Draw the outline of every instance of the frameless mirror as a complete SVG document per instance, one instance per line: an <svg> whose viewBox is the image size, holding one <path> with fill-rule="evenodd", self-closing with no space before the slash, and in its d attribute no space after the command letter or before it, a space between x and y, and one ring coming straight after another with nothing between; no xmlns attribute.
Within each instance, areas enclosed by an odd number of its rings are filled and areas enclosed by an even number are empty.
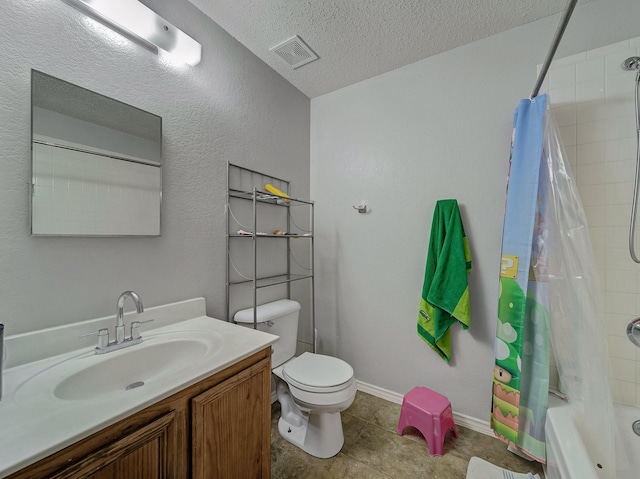
<svg viewBox="0 0 640 479"><path fill-rule="evenodd" d="M76 236L160 236L160 218L162 175L162 119L158 116L32 69L32 140L31 235Z"/></svg>

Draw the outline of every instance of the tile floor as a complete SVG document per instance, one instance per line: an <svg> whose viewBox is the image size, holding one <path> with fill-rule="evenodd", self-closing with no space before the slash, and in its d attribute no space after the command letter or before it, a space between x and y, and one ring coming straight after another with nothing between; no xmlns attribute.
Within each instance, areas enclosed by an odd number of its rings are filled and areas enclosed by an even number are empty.
<svg viewBox="0 0 640 479"><path fill-rule="evenodd" d="M431 457L428 452L428 446L416 430L406 429L404 437L395 433L401 406L359 391L352 406L342 413L345 442L341 452L332 459L318 459L307 454L281 438L276 427L280 414L279 402L274 403L272 411L272 479L339 479L343 478L386 479L465 479L468 462L472 456L477 456L502 467L508 468L516 472L534 472L543 477L541 465L520 458L507 451L505 445L497 439L457 425L458 439L448 432L443 457Z"/></svg>

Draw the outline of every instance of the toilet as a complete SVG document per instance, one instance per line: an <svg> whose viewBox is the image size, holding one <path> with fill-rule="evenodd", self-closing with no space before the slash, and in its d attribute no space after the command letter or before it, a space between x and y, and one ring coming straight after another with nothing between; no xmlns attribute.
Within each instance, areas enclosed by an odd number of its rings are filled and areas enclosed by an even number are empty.
<svg viewBox="0 0 640 479"><path fill-rule="evenodd" d="M279 433L286 440L313 456L320 458L334 457L341 449L344 443L344 438L340 413L353 403L357 390L352 367L344 361L330 356L306 352L295 358L300 305L297 301L286 299L257 306L258 329L279 336L279 341L273 345L272 370L276 384L276 395L281 407L281 417L278 424ZM244 326L253 327L254 317L253 307L236 312L233 321Z"/></svg>

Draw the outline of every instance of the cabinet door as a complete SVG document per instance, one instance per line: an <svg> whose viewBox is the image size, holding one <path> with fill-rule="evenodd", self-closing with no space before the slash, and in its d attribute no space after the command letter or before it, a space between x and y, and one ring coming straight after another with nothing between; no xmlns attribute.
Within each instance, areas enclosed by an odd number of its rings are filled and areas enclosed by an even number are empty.
<svg viewBox="0 0 640 479"><path fill-rule="evenodd" d="M270 396L271 374L269 357L192 399L192 471L194 479L241 479L270 478L270 425L271 419Z"/></svg>
<svg viewBox="0 0 640 479"><path fill-rule="evenodd" d="M49 478L54 479L77 479L81 478L102 479L147 479L151 478L166 479L176 478L174 457L176 449L176 426L175 421L176 413L172 411L135 431L79 460Z"/></svg>

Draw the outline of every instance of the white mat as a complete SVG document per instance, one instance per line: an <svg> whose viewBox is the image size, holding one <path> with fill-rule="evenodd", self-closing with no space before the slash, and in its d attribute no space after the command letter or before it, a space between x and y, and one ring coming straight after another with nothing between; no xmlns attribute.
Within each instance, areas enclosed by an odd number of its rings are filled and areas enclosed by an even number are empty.
<svg viewBox="0 0 640 479"><path fill-rule="evenodd" d="M469 463L466 476L466 479L540 479L539 475L528 473L516 473L494 465L484 460L477 457L472 457Z"/></svg>

